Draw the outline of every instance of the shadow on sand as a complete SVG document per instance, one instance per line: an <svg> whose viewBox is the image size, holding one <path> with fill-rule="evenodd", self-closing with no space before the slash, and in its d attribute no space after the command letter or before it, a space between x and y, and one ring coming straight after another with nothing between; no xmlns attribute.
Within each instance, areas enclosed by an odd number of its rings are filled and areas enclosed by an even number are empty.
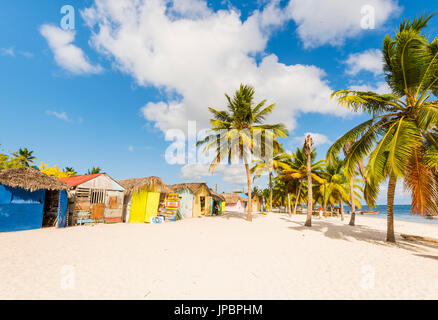
<svg viewBox="0 0 438 320"><path fill-rule="evenodd" d="M247 213L245 212L225 212L221 215L217 217L229 220L227 219L241 219L246 220L247 216ZM264 214L254 213L253 211L252 215L252 219L254 220L265 216Z"/></svg>
<svg viewBox="0 0 438 320"><path fill-rule="evenodd" d="M321 233L325 236L332 239L339 239L347 241L352 241L352 239L383 246L402 248L413 252L420 253L430 252L427 248L438 249L438 245L431 244L412 242L404 240L399 234L396 234L396 244L385 242L386 236L386 231L379 230L358 224L355 226L350 226L347 218L344 222L329 220L323 220L316 217L312 218L312 227L305 227L303 222L294 221L286 217L282 217L281 219L289 223L288 228L295 231L301 231L308 230ZM438 260L438 256L428 255L417 255L427 258L432 258Z"/></svg>

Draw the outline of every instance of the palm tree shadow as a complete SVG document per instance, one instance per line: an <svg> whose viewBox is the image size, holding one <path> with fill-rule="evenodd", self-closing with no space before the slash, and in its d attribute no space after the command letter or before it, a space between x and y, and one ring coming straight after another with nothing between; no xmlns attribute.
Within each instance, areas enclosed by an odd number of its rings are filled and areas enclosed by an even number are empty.
<svg viewBox="0 0 438 320"><path fill-rule="evenodd" d="M397 244L394 244L385 242L386 235L386 231L379 230L362 225L350 226L346 224L339 225L330 221L322 220L312 220L312 227L305 227L303 223L284 218L280 218L294 225L287 228L296 231L302 231L307 230L321 233L328 238L349 241L358 241L370 243L383 246L396 247L414 252L421 253L430 252L428 248L438 249L438 246L428 245L421 243L411 243L403 239L400 235L396 235ZM429 256L430 258L434 257L438 260L438 256Z"/></svg>
<svg viewBox="0 0 438 320"><path fill-rule="evenodd" d="M218 217L229 220L230 219L237 219L246 220L246 212L224 212L222 215L218 216ZM260 218L264 216L263 214L253 213L252 216L253 220L256 219Z"/></svg>

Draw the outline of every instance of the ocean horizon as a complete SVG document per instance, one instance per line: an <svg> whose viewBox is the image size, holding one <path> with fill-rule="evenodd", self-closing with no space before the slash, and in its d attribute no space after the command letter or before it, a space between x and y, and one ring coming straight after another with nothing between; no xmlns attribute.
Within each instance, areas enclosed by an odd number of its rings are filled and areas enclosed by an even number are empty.
<svg viewBox="0 0 438 320"><path fill-rule="evenodd" d="M433 218L427 218L417 215L411 215L411 205L394 205L394 219L397 220L405 221L422 223L431 224L438 224L438 215ZM378 211L378 214L370 214L366 215L367 217L384 218L386 219L387 211L387 205L379 205L375 208L370 210L368 206L363 205L361 211L367 212L374 211ZM350 207L345 207L345 212L349 212L351 211ZM359 213L358 216L362 216Z"/></svg>

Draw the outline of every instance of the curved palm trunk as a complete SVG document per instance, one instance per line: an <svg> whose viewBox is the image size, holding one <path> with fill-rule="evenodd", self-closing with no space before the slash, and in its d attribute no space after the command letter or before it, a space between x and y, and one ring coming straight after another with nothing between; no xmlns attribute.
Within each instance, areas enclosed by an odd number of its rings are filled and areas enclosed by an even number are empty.
<svg viewBox="0 0 438 320"><path fill-rule="evenodd" d="M341 199L340 204L340 209L341 221L344 221L344 211L343 202Z"/></svg>
<svg viewBox="0 0 438 320"><path fill-rule="evenodd" d="M349 224L351 226L355 226L355 215L356 211L354 193L354 180L352 176L350 179L350 194L351 210L351 216Z"/></svg>
<svg viewBox="0 0 438 320"><path fill-rule="evenodd" d="M247 217L247 221L252 221L252 192L251 187L252 189L251 182L251 177L249 165L246 163L245 162L245 167L247 176L248 192L248 198Z"/></svg>
<svg viewBox="0 0 438 320"><path fill-rule="evenodd" d="M291 210L290 197L290 193L288 193L288 198L287 202L288 200L287 206L288 204L288 213L290 217L291 215Z"/></svg>
<svg viewBox="0 0 438 320"><path fill-rule="evenodd" d="M270 196L270 212L272 212L273 208L272 209L273 196L272 179L272 169L270 169L269 174L269 180Z"/></svg>
<svg viewBox="0 0 438 320"><path fill-rule="evenodd" d="M298 190L296 199L294 207L293 213L295 216L297 209L298 205L301 192L302 185L303 183L303 179L300 179L300 184Z"/></svg>
<svg viewBox="0 0 438 320"><path fill-rule="evenodd" d="M397 178L395 174L391 173L388 185L387 200L387 236L386 241L395 243L394 224L394 201Z"/></svg>
<svg viewBox="0 0 438 320"><path fill-rule="evenodd" d="M305 146L307 161L307 170L308 192L307 214L307 216L306 223L305 221L305 226L310 227L311 227L312 223L313 203L312 177L311 166L311 150L313 143L312 139L310 135L306 136Z"/></svg>

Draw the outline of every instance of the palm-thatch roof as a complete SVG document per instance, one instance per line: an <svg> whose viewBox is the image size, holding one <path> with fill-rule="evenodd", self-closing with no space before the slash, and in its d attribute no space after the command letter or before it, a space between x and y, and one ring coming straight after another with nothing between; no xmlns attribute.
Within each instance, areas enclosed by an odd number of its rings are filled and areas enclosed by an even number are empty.
<svg viewBox="0 0 438 320"><path fill-rule="evenodd" d="M191 183L175 184L168 187L173 191L171 192L177 192L184 189L189 189L193 194L197 193L204 185L209 191L209 189L206 183L202 182L198 183Z"/></svg>
<svg viewBox="0 0 438 320"><path fill-rule="evenodd" d="M239 200L243 202L243 201L247 200L240 195L236 193L224 193L221 195L225 198L225 202L228 204L236 204Z"/></svg>
<svg viewBox="0 0 438 320"><path fill-rule="evenodd" d="M217 193L210 189L210 192L212 196L213 200L218 201L225 201L225 197L222 195L218 193Z"/></svg>
<svg viewBox="0 0 438 320"><path fill-rule="evenodd" d="M19 188L27 190L32 192L39 190L68 190L70 187L66 184L57 178L53 176L49 176L35 169L27 167L22 167L18 168L6 169L0 171L0 184L10 187L15 188Z"/></svg>
<svg viewBox="0 0 438 320"><path fill-rule="evenodd" d="M150 192L154 192L165 193L171 192L170 188L166 185L162 179L158 177L153 176L151 177L138 178L122 180L117 181L121 186L125 188L126 192L129 193L137 192L142 190L146 190Z"/></svg>

